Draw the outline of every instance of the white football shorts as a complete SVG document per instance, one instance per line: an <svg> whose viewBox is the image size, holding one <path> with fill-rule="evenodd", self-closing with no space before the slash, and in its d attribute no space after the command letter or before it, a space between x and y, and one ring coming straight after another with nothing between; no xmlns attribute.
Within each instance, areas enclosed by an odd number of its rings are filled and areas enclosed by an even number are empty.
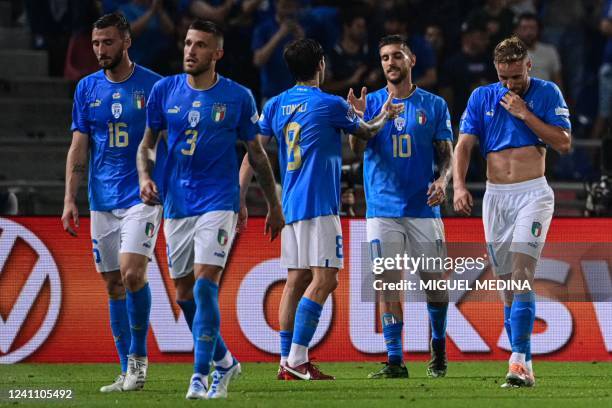
<svg viewBox="0 0 612 408"><path fill-rule="evenodd" d="M446 253L444 226L441 218L416 218L410 217L390 218L376 217L366 219L367 237L370 244L370 260L372 261L376 258L394 258L398 255L402 256L406 254L411 257L423 257L432 261L423 263L424 267L415 272L433 272L440 273L444 271L442 267ZM439 258L442 261L434 261Z"/></svg>
<svg viewBox="0 0 612 408"><path fill-rule="evenodd" d="M97 271L102 273L120 270L119 253L134 253L146 256L150 259L153 254L162 217L162 207L158 205L152 206L141 203L126 209L117 209L110 211L91 211L91 232L94 260Z"/></svg>
<svg viewBox="0 0 612 408"><path fill-rule="evenodd" d="M204 214L190 217L174 219L164 219L164 232L167 244L167 251L170 275L174 279L181 278L193 272L194 263L225 267L235 234L238 214L232 211L212 211Z"/></svg>
<svg viewBox="0 0 612 408"><path fill-rule="evenodd" d="M327 215L299 221L285 226L281 233L281 266L288 269L311 269L311 267L325 267L343 269L343 250L342 233L339 215Z"/></svg>
<svg viewBox="0 0 612 408"><path fill-rule="evenodd" d="M536 259L540 257L552 218L554 210L554 194L544 176L536 179L518 183L506 184L495 184L487 182L483 203L483 221L486 241L490 259L496 275L503 275L511 273L511 258L507 253L512 252L524 253Z"/></svg>

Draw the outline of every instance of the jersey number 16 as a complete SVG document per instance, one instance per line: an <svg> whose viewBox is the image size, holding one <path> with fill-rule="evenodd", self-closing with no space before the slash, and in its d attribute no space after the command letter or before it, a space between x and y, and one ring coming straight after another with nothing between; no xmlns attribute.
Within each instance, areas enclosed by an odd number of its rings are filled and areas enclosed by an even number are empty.
<svg viewBox="0 0 612 408"><path fill-rule="evenodd" d="M116 123L108 122L109 136L109 141L110 147L124 147L128 146L129 140L129 136L127 131L123 130L129 126L122 122Z"/></svg>

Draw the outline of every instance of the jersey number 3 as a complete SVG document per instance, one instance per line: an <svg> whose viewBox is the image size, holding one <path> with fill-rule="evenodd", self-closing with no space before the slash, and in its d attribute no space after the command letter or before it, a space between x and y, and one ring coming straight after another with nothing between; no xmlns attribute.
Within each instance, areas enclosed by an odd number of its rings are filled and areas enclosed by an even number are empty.
<svg viewBox="0 0 612 408"><path fill-rule="evenodd" d="M292 171L296 170L300 168L302 164L301 149L299 145L301 132L301 126L296 122L290 122L285 129L285 141L287 145L287 171Z"/></svg>

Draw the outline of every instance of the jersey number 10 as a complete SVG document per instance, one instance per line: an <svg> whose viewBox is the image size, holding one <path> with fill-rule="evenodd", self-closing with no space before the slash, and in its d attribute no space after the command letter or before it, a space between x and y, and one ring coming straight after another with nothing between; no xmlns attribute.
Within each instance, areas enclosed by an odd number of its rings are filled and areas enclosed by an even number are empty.
<svg viewBox="0 0 612 408"><path fill-rule="evenodd" d="M109 134L109 141L110 147L124 147L128 146L129 140L128 132L122 129L128 128L128 124L122 122L116 123L108 122Z"/></svg>
<svg viewBox="0 0 612 408"><path fill-rule="evenodd" d="M404 134L400 135L392 135L393 143L393 157L407 158L411 156L411 136L408 134Z"/></svg>

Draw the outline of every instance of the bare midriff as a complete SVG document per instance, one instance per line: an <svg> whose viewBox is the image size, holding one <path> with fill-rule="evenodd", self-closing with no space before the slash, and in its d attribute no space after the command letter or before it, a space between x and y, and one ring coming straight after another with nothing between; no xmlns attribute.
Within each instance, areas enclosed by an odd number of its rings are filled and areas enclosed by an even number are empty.
<svg viewBox="0 0 612 408"><path fill-rule="evenodd" d="M507 184L523 182L544 176L545 172L545 165L546 149L541 146L524 146L526 147L511 148L496 152L491 152L487 154L487 178L489 182L496 184Z"/></svg>

